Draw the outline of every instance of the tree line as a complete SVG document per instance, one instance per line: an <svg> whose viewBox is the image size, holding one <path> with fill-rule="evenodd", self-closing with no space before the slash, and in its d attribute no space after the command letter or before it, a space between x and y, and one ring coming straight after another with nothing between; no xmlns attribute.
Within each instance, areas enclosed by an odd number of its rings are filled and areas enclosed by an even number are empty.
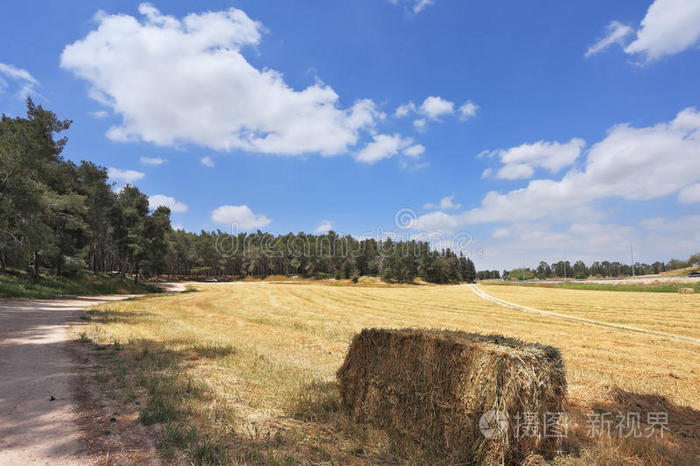
<svg viewBox="0 0 700 466"><path fill-rule="evenodd" d="M637 262L633 265L625 264L615 261L595 261L589 266L580 260L571 265L569 261L560 261L550 264L541 260L536 268L519 268L508 271L504 270L501 276L505 279L517 280L554 278L561 279L583 279L589 277L620 277L657 274L664 272L693 266L700 265L700 252L692 255L685 261L676 259L672 259L667 262L657 261L651 264ZM480 273L478 278L483 279ZM484 277L488 278L500 278L498 277Z"/></svg>
<svg viewBox="0 0 700 466"><path fill-rule="evenodd" d="M194 233L177 230L172 235L173 242L166 256L167 272L181 276L222 276L243 277L247 276L264 277L272 275L296 275L306 277L356 278L360 276L378 276L386 281L407 282L419 277L432 283L472 282L476 280L476 269L471 259L448 248L440 251L432 250L427 242L409 241L377 240L373 238L358 239L350 235L339 235L333 231L318 235L304 233L276 235L259 231L251 234L245 233L231 235L221 231Z"/></svg>
<svg viewBox="0 0 700 466"><path fill-rule="evenodd" d="M230 235L221 231L194 233L173 230L170 223L170 210L164 206L149 210L148 197L135 187L127 185L115 192L105 168L87 161L76 164L62 157L68 139L59 135L70 127L72 121L58 119L54 113L27 99L27 117L10 118L3 114L0 120L0 270L25 269L38 278L42 270L67 277L87 269L96 272L119 272L122 276L149 277L165 274L187 277L264 277L275 274L345 278L374 275L389 281L407 282L419 277L434 284L476 280L475 264L468 258L449 249L439 251L431 250L427 242L362 239L338 235L333 231L319 235L299 234L275 235L261 232Z"/></svg>
<svg viewBox="0 0 700 466"><path fill-rule="evenodd" d="M162 206L150 212L147 196L134 187L127 186L115 193L108 181L107 170L90 162L83 161L78 165L61 156L68 138L56 136L70 127L72 121L58 119L54 113L34 104L31 99L27 99L27 117L10 118L3 114L0 120L0 269L4 272L10 267L28 270L37 278L41 269L47 269L58 275L74 275L88 268L94 271L118 271L123 275L157 274L163 269L170 231L170 210Z"/></svg>

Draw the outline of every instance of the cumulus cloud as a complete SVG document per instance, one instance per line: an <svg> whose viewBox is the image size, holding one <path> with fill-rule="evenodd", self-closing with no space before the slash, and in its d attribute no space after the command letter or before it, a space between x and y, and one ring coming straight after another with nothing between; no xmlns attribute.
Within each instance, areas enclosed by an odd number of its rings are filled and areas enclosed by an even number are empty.
<svg viewBox="0 0 700 466"><path fill-rule="evenodd" d="M146 165L159 166L165 163L166 161L165 159L158 157L141 157L139 162Z"/></svg>
<svg viewBox="0 0 700 466"><path fill-rule="evenodd" d="M454 113L454 103L440 97L431 96L426 98L417 111L432 120L437 120L442 116Z"/></svg>
<svg viewBox="0 0 700 466"><path fill-rule="evenodd" d="M415 144L417 145L410 146L404 149L402 153L407 156L413 158L417 158L421 156L425 151L426 150L425 146L424 146L420 144Z"/></svg>
<svg viewBox="0 0 700 466"><path fill-rule="evenodd" d="M416 111L416 107L414 103L413 102L409 102L409 103L401 105L397 108L394 114L396 117L401 118L407 116Z"/></svg>
<svg viewBox="0 0 700 466"><path fill-rule="evenodd" d="M460 121L465 121L476 116L479 106L471 101L467 101L455 111L455 103L438 96L428 96L420 105L410 102L403 104L395 109L394 116L398 118L402 118L411 115L417 115L418 117L413 123L416 130L423 131L427 126L428 121L441 121L441 117L451 115L457 114Z"/></svg>
<svg viewBox="0 0 700 466"><path fill-rule="evenodd" d="M319 226L315 229L315 233L326 233L329 231L333 229L331 220L322 220Z"/></svg>
<svg viewBox="0 0 700 466"><path fill-rule="evenodd" d="M641 27L637 32L637 38L624 48L625 52L630 54L641 53L645 55L648 61L655 60L663 56L678 53L696 44L700 38L700 3L696 0L655 0L649 8L644 18L641 22Z"/></svg>
<svg viewBox="0 0 700 466"><path fill-rule="evenodd" d="M583 171L571 170L560 180L539 179L531 181L527 187L503 194L491 192L486 195L481 206L466 213L466 220L477 222L514 219L541 218L558 211L571 211L572 207L615 195L628 200L647 200L671 194L700 179L700 113L692 107L680 112L672 121L642 128L635 128L625 124L617 125L610 130L606 138L592 146L588 152Z"/></svg>
<svg viewBox="0 0 700 466"><path fill-rule="evenodd" d="M661 217L657 217L645 219L639 222L640 225L646 229L657 232L661 231L670 232L683 232L694 231L700 233L700 215L688 215L675 220L673 220Z"/></svg>
<svg viewBox="0 0 700 466"><path fill-rule="evenodd" d="M560 179L538 179L530 181L526 187L503 193L493 191L486 194L480 206L451 216L458 225L481 223L531 221L544 218L577 219L595 220L602 216L591 205L592 201L613 197L634 201L654 199L669 195L700 181L700 113L692 107L679 112L673 120L647 127L637 128L624 124L613 126L603 140L593 145L587 153L584 167L580 170L573 168Z"/></svg>
<svg viewBox="0 0 700 466"><path fill-rule="evenodd" d="M149 206L151 209L155 209L161 206L168 207L173 212L184 212L188 210L188 206L185 204L176 200L175 198L171 197L161 194L157 194L149 197Z"/></svg>
<svg viewBox="0 0 700 466"><path fill-rule="evenodd" d="M34 93L39 84L38 80L33 77L27 70L16 67L10 64L7 64L0 62L0 94L4 92L9 86L8 80L19 86L16 94L20 97L26 97L26 96Z"/></svg>
<svg viewBox="0 0 700 466"><path fill-rule="evenodd" d="M537 265L538 261L544 260L550 263L562 260L582 260L588 263L598 260L619 260L623 262L629 261L629 244L643 243L643 237L634 226L617 225L613 223L581 222L559 227L546 223L516 223L507 228L503 227L497 228L492 232L491 239L483 257L479 258L480 267L488 268L503 267L508 268ZM645 249L645 254L652 252Z"/></svg>
<svg viewBox="0 0 700 466"><path fill-rule="evenodd" d="M573 163L579 156L585 145L585 140L578 138L573 138L566 143L539 141L531 144L525 144L507 149L502 149L490 152L489 157L497 156L504 165L495 175L499 178L513 180L531 178L536 168L544 168L552 173L556 173Z"/></svg>
<svg viewBox="0 0 700 466"><path fill-rule="evenodd" d="M416 119L413 123L415 129L419 131L424 131L426 127L427 123L425 119Z"/></svg>
<svg viewBox="0 0 700 466"><path fill-rule="evenodd" d="M466 101L459 109L460 115L460 120L466 120L475 117L479 108L479 106L470 101Z"/></svg>
<svg viewBox="0 0 700 466"><path fill-rule="evenodd" d="M627 54L633 55L637 54L643 56L647 63L658 59L664 56L676 54L696 45L700 38L700 3L696 0L655 0L649 7L638 29L635 31L617 21L613 21L607 26L607 36L597 42L587 50L586 57L598 53L613 44L619 44ZM625 45L625 39L636 32L636 36L632 41Z"/></svg>
<svg viewBox="0 0 700 466"><path fill-rule="evenodd" d="M132 183L141 179L146 175L141 172L133 170L124 170L111 167L108 170L108 177L113 180L118 182L127 183Z"/></svg>
<svg viewBox="0 0 700 466"><path fill-rule="evenodd" d="M228 225L232 225L242 230L250 230L260 228L268 225L271 220L264 215L254 214L252 210L246 205L235 206L231 205L225 205L217 208L213 211L211 216L212 220L220 224Z"/></svg>
<svg viewBox="0 0 700 466"><path fill-rule="evenodd" d="M61 56L61 67L90 83L90 97L113 110L123 121L108 130L107 136L114 141L140 141L169 146L189 143L224 151L236 149L262 153L291 154L319 153L325 155L348 153L350 147L357 144L363 131L370 129L384 116L370 99L359 100L347 108L339 107L339 95L329 86L320 81L298 92L286 84L281 73L270 69L257 69L248 62L242 53L243 48L260 44L263 27L240 9L189 14L181 19L165 15L149 4L139 5L140 18L122 14L114 15L103 13L97 16L98 26L83 38L65 47Z"/></svg>
<svg viewBox="0 0 700 466"><path fill-rule="evenodd" d="M457 209L461 208L461 204L455 203L453 202L455 194L448 196L442 198L439 203L435 204L431 203L427 203L423 205L423 209L438 209L442 210Z"/></svg>
<svg viewBox="0 0 700 466"><path fill-rule="evenodd" d="M413 229L431 233L446 234L450 233L460 226L460 219L455 216L447 214L441 211L434 211L420 216L414 220L410 227Z"/></svg>
<svg viewBox="0 0 700 466"><path fill-rule="evenodd" d="M585 56L588 57L595 55L614 44L621 46L623 46L625 38L634 32L633 28L614 20L610 22L606 28L606 35L601 39L587 49Z"/></svg>
<svg viewBox="0 0 700 466"><path fill-rule="evenodd" d="M208 156L207 156L200 158L200 163L205 166L211 168L212 168L216 165L215 164L213 160L212 157Z"/></svg>
<svg viewBox="0 0 700 466"><path fill-rule="evenodd" d="M375 163L382 159L392 157L412 144L413 140L410 138L405 138L398 134L391 135L383 134L374 135L374 140L368 144L356 154L356 159L361 162L371 164Z"/></svg>
<svg viewBox="0 0 700 466"><path fill-rule="evenodd" d="M700 203L700 183L697 183L686 187L679 192L678 198L679 202L685 203L687 204Z"/></svg>

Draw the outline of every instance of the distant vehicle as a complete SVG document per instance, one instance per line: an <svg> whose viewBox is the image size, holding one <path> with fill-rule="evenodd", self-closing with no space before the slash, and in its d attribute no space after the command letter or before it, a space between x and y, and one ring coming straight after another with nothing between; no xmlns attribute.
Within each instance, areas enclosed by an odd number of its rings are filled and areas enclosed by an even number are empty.
<svg viewBox="0 0 700 466"><path fill-rule="evenodd" d="M696 270L691 272L688 274L688 277L700 277L700 270Z"/></svg>
<svg viewBox="0 0 700 466"><path fill-rule="evenodd" d="M205 279L205 282L217 282L219 281L215 278L209 278Z"/></svg>

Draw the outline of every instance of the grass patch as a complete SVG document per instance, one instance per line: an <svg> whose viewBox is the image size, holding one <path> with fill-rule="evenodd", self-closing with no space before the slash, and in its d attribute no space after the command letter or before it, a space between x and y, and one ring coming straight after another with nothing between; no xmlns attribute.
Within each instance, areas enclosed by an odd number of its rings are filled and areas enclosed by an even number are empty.
<svg viewBox="0 0 700 466"><path fill-rule="evenodd" d="M511 286L554 288L599 291L645 292L666 293L677 293L679 288L691 288L695 289L696 293L700 292L700 282L686 283L668 283L654 282L647 284L613 284L599 283L577 282L551 283L531 283L498 281L490 281L482 283L488 285Z"/></svg>
<svg viewBox="0 0 700 466"><path fill-rule="evenodd" d="M134 283L133 280L106 274L90 274L86 273L74 278L59 277L47 275L36 279L26 273L15 272L11 273L0 274L0 298L25 298L46 299L86 295L131 294L158 293L161 289L146 283Z"/></svg>

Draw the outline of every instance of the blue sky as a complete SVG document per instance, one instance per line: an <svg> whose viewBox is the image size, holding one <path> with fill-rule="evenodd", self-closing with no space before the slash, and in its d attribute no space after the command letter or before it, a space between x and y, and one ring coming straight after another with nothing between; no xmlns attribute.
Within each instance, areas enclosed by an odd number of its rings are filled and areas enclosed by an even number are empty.
<svg viewBox="0 0 700 466"><path fill-rule="evenodd" d="M0 40L9 45L0 50L0 111L12 115L22 114L25 94L73 122L65 155L69 160L92 160L109 168L117 187L129 180L157 202L173 207L173 223L191 231L220 228L261 229L277 233L333 229L341 233L423 238L470 252L479 268L536 265L536 260L628 260L632 244L640 261L685 257L699 249L700 239L700 0L537 2L474 2L439 0L267 1L231 1L141 3L120 1L48 2L9 2L0 18Z"/></svg>

